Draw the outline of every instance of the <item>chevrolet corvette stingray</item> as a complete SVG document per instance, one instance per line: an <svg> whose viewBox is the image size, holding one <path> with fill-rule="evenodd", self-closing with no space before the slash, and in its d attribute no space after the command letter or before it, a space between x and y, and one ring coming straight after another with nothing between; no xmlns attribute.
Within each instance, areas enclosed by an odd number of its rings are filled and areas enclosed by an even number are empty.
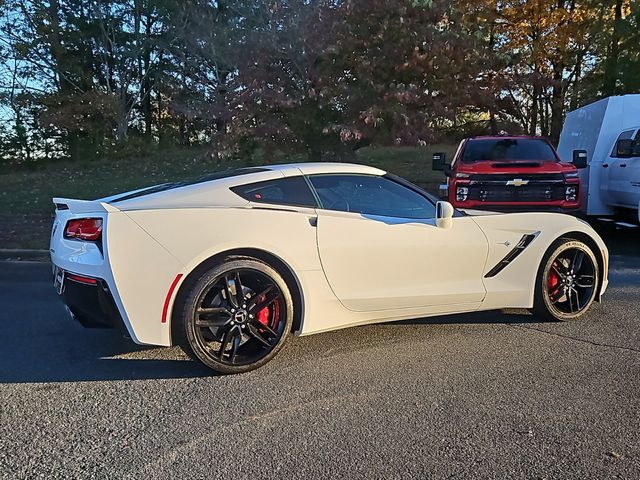
<svg viewBox="0 0 640 480"><path fill-rule="evenodd" d="M277 355L290 334L304 335L371 323L511 307L531 309L540 318L565 321L580 318L607 288L608 249L590 225L571 216L551 213L522 213L500 214L456 210L409 182L376 168L351 164L305 163L229 170L190 182L167 183L93 201L53 198L56 210L50 246L55 288L73 317L87 327L121 327L136 343L167 346L179 345L191 356L220 373L241 373L260 367Z"/></svg>

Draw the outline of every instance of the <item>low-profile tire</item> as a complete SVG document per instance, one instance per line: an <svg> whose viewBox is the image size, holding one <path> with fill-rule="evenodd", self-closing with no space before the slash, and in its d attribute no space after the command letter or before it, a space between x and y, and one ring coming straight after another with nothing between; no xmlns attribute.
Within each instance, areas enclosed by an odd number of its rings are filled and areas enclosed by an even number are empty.
<svg viewBox="0 0 640 480"><path fill-rule="evenodd" d="M570 321L579 319L587 312L597 296L597 289L600 284L600 273L597 258L591 248L583 242L569 238L560 238L554 242L545 254L540 265L537 275L532 313L547 320L558 321Z"/></svg>
<svg viewBox="0 0 640 480"><path fill-rule="evenodd" d="M182 288L174 309L172 334L174 343L180 346L189 356L221 374L243 373L259 368L271 360L282 348L292 327L293 317L293 300L286 282L273 267L257 259L245 257L234 257L214 266L193 278L189 278Z"/></svg>

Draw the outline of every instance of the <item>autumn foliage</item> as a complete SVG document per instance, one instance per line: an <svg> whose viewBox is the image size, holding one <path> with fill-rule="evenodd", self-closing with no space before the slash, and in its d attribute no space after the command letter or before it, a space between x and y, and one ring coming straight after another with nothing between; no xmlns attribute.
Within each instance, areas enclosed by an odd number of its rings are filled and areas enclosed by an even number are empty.
<svg viewBox="0 0 640 480"><path fill-rule="evenodd" d="M0 157L7 161L65 156L101 156L133 140L150 144L208 145L213 155L225 156L248 155L258 151L267 159L277 152L306 154L313 159L349 159L361 145L419 145L484 132L525 132L558 138L566 111L603 96L640 90L640 6L629 0L510 0L498 2L486 0L319 0L315 1L101 0L7 0L0 5L3 122L0 131Z"/></svg>

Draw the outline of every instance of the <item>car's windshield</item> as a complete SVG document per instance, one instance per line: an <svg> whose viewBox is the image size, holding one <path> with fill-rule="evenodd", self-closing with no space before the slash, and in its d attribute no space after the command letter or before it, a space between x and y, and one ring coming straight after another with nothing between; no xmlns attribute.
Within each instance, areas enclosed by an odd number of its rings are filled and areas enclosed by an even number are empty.
<svg viewBox="0 0 640 480"><path fill-rule="evenodd" d="M552 148L545 140L532 138L505 138L501 139L471 139L467 141L463 152L462 161L466 163L472 163L482 161L534 161L543 162L547 161L558 162L557 158Z"/></svg>

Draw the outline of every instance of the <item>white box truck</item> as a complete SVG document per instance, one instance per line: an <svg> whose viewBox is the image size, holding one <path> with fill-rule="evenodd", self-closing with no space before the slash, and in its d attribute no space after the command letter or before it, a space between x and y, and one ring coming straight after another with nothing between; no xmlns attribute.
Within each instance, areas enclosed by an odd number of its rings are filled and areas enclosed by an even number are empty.
<svg viewBox="0 0 640 480"><path fill-rule="evenodd" d="M586 154L588 168L579 170L582 187L580 197L580 205L583 213L590 216L615 216L621 218L630 218L636 222L640 221L640 94L607 97L606 98L573 111L568 114L563 127L557 151L562 160L568 162Z"/></svg>

